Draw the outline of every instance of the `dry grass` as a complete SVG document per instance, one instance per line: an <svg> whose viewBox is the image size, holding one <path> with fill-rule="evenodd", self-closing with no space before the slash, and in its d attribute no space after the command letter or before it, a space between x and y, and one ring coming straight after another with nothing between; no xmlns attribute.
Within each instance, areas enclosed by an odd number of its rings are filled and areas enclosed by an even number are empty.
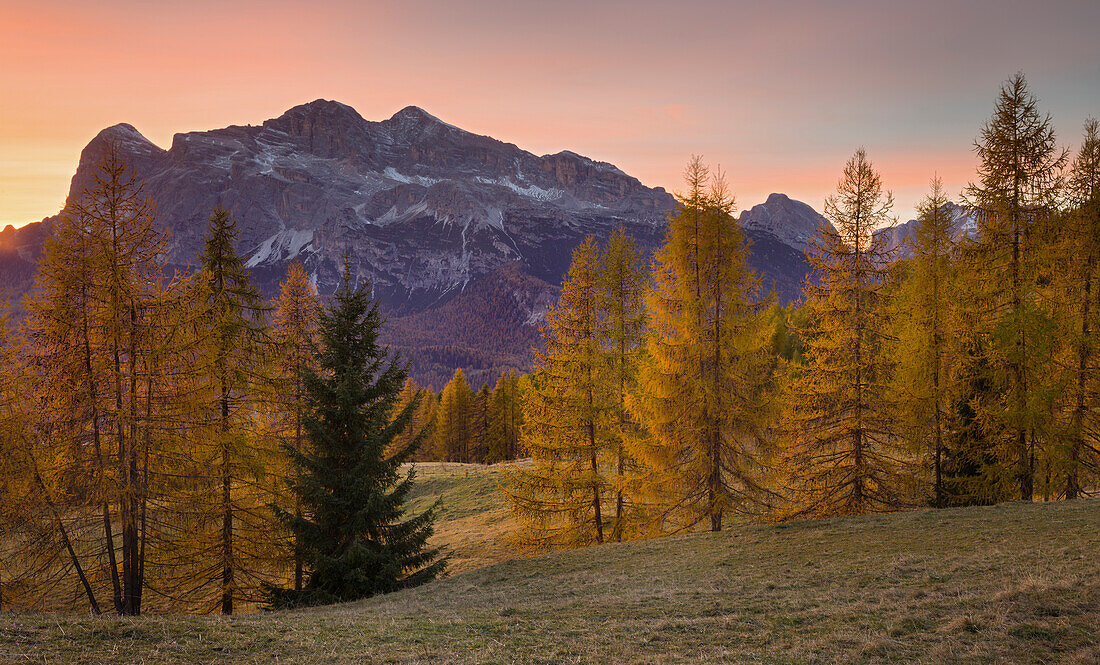
<svg viewBox="0 0 1100 665"><path fill-rule="evenodd" d="M1048 504L1021 504L736 528L731 531L593 548L495 564L411 590L346 605L235 618L145 617L135 620L44 615L0 615L0 662L69 663L698 663L1063 663L1080 665L1100 663L1100 499ZM454 531L439 530L441 538L454 538L456 556L503 524L464 504L479 493L465 490L454 469L442 468L419 477L442 488ZM474 565L478 555L471 550L460 559ZM479 515L486 522L458 525Z"/></svg>
<svg viewBox="0 0 1100 665"><path fill-rule="evenodd" d="M420 462L415 465L415 483L407 502L409 514L414 514L427 508L437 499L442 500L431 544L443 547L449 558L448 569L452 575L525 556L510 545L509 536L515 529L515 522L509 508L498 487L505 464L487 465L435 462Z"/></svg>

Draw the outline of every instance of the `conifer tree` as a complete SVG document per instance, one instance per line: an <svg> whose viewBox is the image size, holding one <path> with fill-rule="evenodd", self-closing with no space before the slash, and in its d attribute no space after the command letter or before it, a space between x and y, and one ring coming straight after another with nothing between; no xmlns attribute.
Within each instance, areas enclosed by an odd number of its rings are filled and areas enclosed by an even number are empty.
<svg viewBox="0 0 1100 665"><path fill-rule="evenodd" d="M321 305L320 300L309 278L298 263L294 262L290 266L279 297L275 304L275 321L274 338L279 362L275 370L278 387L276 405L282 420L282 438L285 446L302 453L305 441L303 426L306 405L303 375L306 368L316 370L314 363L318 331L318 316ZM303 562L301 556L295 553L294 589L300 592L303 582ZM301 517L301 504L296 499L292 509L295 517Z"/></svg>
<svg viewBox="0 0 1100 665"><path fill-rule="evenodd" d="M808 284L806 327L797 331L804 349L803 366L788 366L783 433L786 445L781 468L786 480L789 504L783 512L784 517L860 514L899 509L911 499L910 461L897 444L900 436L893 424L894 411L887 397L892 368L884 352L885 320L884 283L888 261L885 236L873 236L874 229L891 219L892 195L882 189L881 179L861 147L846 165L835 194L826 199L825 212L833 227L822 226L810 259L818 282Z"/></svg>
<svg viewBox="0 0 1100 665"><path fill-rule="evenodd" d="M192 299L197 308L193 322L196 384L195 405L198 430L208 445L195 447L195 473L208 482L196 486L187 501L197 508L194 546L213 555L217 565L195 559L191 576L218 586L217 608L224 614L233 614L236 601L259 602L261 586L268 581L277 549L270 506L276 498L277 478L270 472L278 467L272 439L259 435L261 407L271 389L271 373L267 361L273 344L266 323L267 306L253 284L235 247L237 223L223 208L215 208L210 217Z"/></svg>
<svg viewBox="0 0 1100 665"><path fill-rule="evenodd" d="M409 401L402 395L401 404L410 403L412 398L416 399L416 409L410 426L406 433L399 436L397 440L400 445L404 445L413 436L424 434L425 440L413 455L413 461L442 461L446 459L445 454L441 452L437 430L437 423L440 400L431 386L417 389L415 396L410 396Z"/></svg>
<svg viewBox="0 0 1100 665"><path fill-rule="evenodd" d="M91 611L99 615L100 608L84 565L89 560L73 549L69 531L72 521L66 519L64 506L59 506L52 489L61 484L49 476L43 481L38 460L45 451L42 446L36 451L31 443L33 428L30 410L32 403L28 400L30 369L21 357L6 317L0 319L0 535L4 536L0 548L0 611L18 611L39 610L53 606L38 602L45 595L63 595L73 587L81 589ZM62 579L59 584L44 584L42 578L68 565L76 579ZM58 470L56 466L50 465L49 470Z"/></svg>
<svg viewBox="0 0 1100 665"><path fill-rule="evenodd" d="M992 116L984 125L974 147L979 160L978 181L967 186L964 199L978 223L978 241L965 248L964 256L969 298L968 309L983 314L979 332L983 355L995 370L995 385L989 399L975 405L977 417L988 432L995 433L1021 500L1033 499L1035 448L1049 426L1051 373L1042 360L1051 356L1052 323L1036 303L1036 267L1043 249L1039 232L1056 209L1056 197L1062 185L1060 172L1066 161L1066 153L1058 149L1050 116L1042 116L1021 72L1003 85Z"/></svg>
<svg viewBox="0 0 1100 665"><path fill-rule="evenodd" d="M490 445L487 461L496 462L516 459L519 453L522 424L522 404L518 378L514 369L500 376L492 393L490 404Z"/></svg>
<svg viewBox="0 0 1100 665"><path fill-rule="evenodd" d="M615 467L611 480L614 490L614 511L611 517L610 539L617 542L623 540L630 509L627 487L636 472L636 465L629 455L627 439L638 436L637 428L627 409L627 396L636 390L636 373L643 349L645 326L644 296L648 285L648 273L632 238L620 226L612 234L602 252L601 266L600 302L605 365L599 375L606 384L603 393L609 397L610 444L615 458Z"/></svg>
<svg viewBox="0 0 1100 665"><path fill-rule="evenodd" d="M1070 341L1069 366L1071 376L1068 382L1067 401L1071 406L1065 441L1066 451L1064 493L1065 499L1075 499L1087 492L1085 478L1097 479L1100 475L1100 360L1097 353L1096 340L1100 325L1100 206L1100 123L1091 117L1085 124L1084 141L1074 162L1068 185L1074 209L1064 218L1067 227L1060 264L1061 290L1065 295L1062 316L1070 325L1066 333Z"/></svg>
<svg viewBox="0 0 1100 665"><path fill-rule="evenodd" d="M798 330L806 327L805 312L797 303L791 303L786 307L774 302L767 313L768 326L771 330L771 353L775 358L784 360L795 365L801 365L803 361L802 356L802 347L798 334Z"/></svg>
<svg viewBox="0 0 1100 665"><path fill-rule="evenodd" d="M89 184L66 202L44 247L35 294L30 301L28 326L34 345L36 431L42 434L28 450L39 473L35 478L43 497L79 496L65 507L79 515L97 514L99 536L95 545L74 541L93 532L90 525L73 525L64 538L75 571L78 556L104 556L103 576L108 582L115 612L130 615L140 614L145 583L146 520L150 491L150 464L156 464L159 456L153 445L152 387L154 347L161 342L150 315L163 287L162 268L167 239L162 227L155 222L155 208L115 142L108 142L99 157ZM90 606L96 611L95 589L83 579ZM59 517L63 507L54 503Z"/></svg>
<svg viewBox="0 0 1100 665"><path fill-rule="evenodd" d="M491 394L487 384L471 396L470 417L470 462L486 463L490 442L491 429L490 424L490 406Z"/></svg>
<svg viewBox="0 0 1100 665"><path fill-rule="evenodd" d="M948 422L946 452L942 467L944 489L943 498L945 506L989 505L1011 499L1012 494L1002 481L1004 471L998 456L993 435L980 420L975 406L988 400L993 391L993 372L988 360L981 351L981 346L969 316L964 312L956 320L958 327L953 331L958 337L958 354L953 363L957 372L953 382L956 393L952 401Z"/></svg>
<svg viewBox="0 0 1100 665"><path fill-rule="evenodd" d="M469 388L462 368L456 368L454 375L441 394L437 420L437 427L441 448L445 452L447 461L467 463L471 461L472 409L473 395Z"/></svg>
<svg viewBox="0 0 1100 665"><path fill-rule="evenodd" d="M434 425L436 399L429 388L421 388L413 378L407 378L399 395L393 411L393 418L398 417L409 405L413 405L414 412L409 427L396 435L387 453L389 455L408 446L417 436L425 436L425 441L414 454L414 461L428 461L434 453L430 448L431 436Z"/></svg>
<svg viewBox="0 0 1100 665"><path fill-rule="evenodd" d="M905 262L905 277L897 298L892 304L894 334L891 341L896 361L895 387L898 391L899 421L904 425L907 436L919 450L930 452L933 481L933 506L944 506L943 466L951 401L954 397L952 364L957 354L950 346L952 338L952 303L956 302L953 256L954 250L953 232L955 217L942 186L942 181L937 177L932 180L930 192L918 207L918 226L907 242L911 257Z"/></svg>
<svg viewBox="0 0 1100 665"><path fill-rule="evenodd" d="M309 408L305 426L309 441L303 452L290 451L298 473L290 485L304 509L302 518L281 511L280 516L290 528L307 566L307 580L301 592L268 586L269 604L279 607L347 601L413 586L431 580L443 572L445 561L439 557L439 549L428 547L437 505L402 522L403 505L411 486L413 471L402 476L400 468L426 439L423 431L404 447L387 454L395 437L409 427L417 404L413 401L394 417L393 413L408 367L377 342L382 319L378 306L364 286L351 286L349 266L345 264L344 281L320 317L320 345L317 356L318 373L306 368L304 375Z"/></svg>
<svg viewBox="0 0 1100 665"><path fill-rule="evenodd" d="M603 369L603 345L599 315L600 272L598 249L591 235L575 249L559 302L547 312L542 334L547 350L536 355L532 384L523 396L523 447L533 460L531 466L514 467L506 478L506 490L514 512L523 525L522 540L535 547L576 547L605 542L606 532L604 505L609 487L607 471L611 441L606 397L601 393L605 385L599 374Z"/></svg>
<svg viewBox="0 0 1100 665"><path fill-rule="evenodd" d="M666 241L655 253L653 287L648 299L649 331L644 355L638 373L638 388L628 404L647 436L637 438L632 454L646 465L639 487L665 505L669 529L685 529L703 522L713 531L721 530L726 515L755 512L768 502L763 480L766 445L763 434L769 420L770 400L768 387L771 371L764 320L757 310L758 280L746 262L748 243L732 216L734 201L720 172L712 178L709 169L695 156L685 171L688 193L679 197L677 210L670 219Z"/></svg>

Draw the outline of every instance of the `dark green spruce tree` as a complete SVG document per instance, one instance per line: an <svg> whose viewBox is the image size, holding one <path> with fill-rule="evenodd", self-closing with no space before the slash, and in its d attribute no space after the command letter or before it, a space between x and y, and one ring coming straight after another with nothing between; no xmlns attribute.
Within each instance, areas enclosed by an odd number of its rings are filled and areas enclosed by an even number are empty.
<svg viewBox="0 0 1100 665"><path fill-rule="evenodd" d="M307 410L304 424L310 444L305 451L287 450L299 472L290 487L303 506L301 518L284 512L280 516L293 533L296 547L307 567L307 580L301 591L268 587L268 603L275 608L349 601L424 583L440 575L446 566L439 549L426 545L433 532L436 506L405 520L403 504L411 486L413 471L402 474L399 466L410 458L424 440L424 433L410 438L405 446L394 450L394 439L409 427L419 400L415 398L392 418L407 372L407 365L376 341L383 318L365 286L352 287L350 266L345 262L344 281L320 316L320 341L316 364L321 371L304 370Z"/></svg>

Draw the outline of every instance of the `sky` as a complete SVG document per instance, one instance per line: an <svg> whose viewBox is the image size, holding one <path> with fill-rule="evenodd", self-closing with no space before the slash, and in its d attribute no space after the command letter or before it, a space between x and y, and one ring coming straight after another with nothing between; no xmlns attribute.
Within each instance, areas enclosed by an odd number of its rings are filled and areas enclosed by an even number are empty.
<svg viewBox="0 0 1100 665"><path fill-rule="evenodd" d="M125 121L166 149L175 133L263 122L296 105L320 98L340 100L369 120L381 120L413 104L452 124L544 155L566 149L616 165L648 185L679 191L683 167L694 153L723 170L742 209L781 191L820 210L853 152L862 145L895 196L897 217L907 221L936 173L954 196L974 177L973 141L991 113L1002 82L1023 70L1043 112L1051 113L1061 144L1076 148L1087 116L1100 117L1100 8L1098 0L817 1L583 0L212 1L116 0L105 2L3 0L0 14L0 225L21 225L56 213L63 202L81 150L102 128Z"/></svg>

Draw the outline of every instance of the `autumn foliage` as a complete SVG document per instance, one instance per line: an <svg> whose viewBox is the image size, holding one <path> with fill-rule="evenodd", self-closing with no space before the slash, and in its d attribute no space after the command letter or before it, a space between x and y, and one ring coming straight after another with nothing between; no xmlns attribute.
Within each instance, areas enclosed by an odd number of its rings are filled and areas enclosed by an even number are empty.
<svg viewBox="0 0 1100 665"><path fill-rule="evenodd" d="M521 526L514 540L533 548L577 547L693 530L720 530L735 522L808 518L1018 500L1070 500L1100 492L1100 129L1089 119L1076 155L1058 148L1050 121L1019 74L1007 81L974 146L979 170L956 207L937 178L919 208L918 225L901 247L889 247L880 229L892 223L892 196L863 147L844 165L809 259L813 268L800 303L784 307L770 301L746 259L751 251L722 172L692 159L662 244L649 262L621 230L601 246L590 236L576 249L558 301L545 310L539 338L506 335L543 310L536 301L510 308L501 304L535 290L513 266L465 294L431 334L451 341L410 356L385 352L387 341L412 349L427 320L409 313L385 325L362 285L345 284L330 310L300 266L293 265L275 302L262 300L235 247L235 222L226 210L211 211L205 246L192 271L170 274L163 263L169 239L117 147L108 145L93 182L67 202L45 246L24 322L0 329L0 609L139 613L144 610L234 613L273 600L283 605L350 599L346 587L375 594L438 575L438 552L427 543L433 511L401 517L410 478L402 461L507 464L502 488ZM344 469L378 470L377 487ZM488 362L484 346L508 352L505 364ZM523 375L525 357L541 341L533 368ZM350 558L386 571L367 575Z"/></svg>

